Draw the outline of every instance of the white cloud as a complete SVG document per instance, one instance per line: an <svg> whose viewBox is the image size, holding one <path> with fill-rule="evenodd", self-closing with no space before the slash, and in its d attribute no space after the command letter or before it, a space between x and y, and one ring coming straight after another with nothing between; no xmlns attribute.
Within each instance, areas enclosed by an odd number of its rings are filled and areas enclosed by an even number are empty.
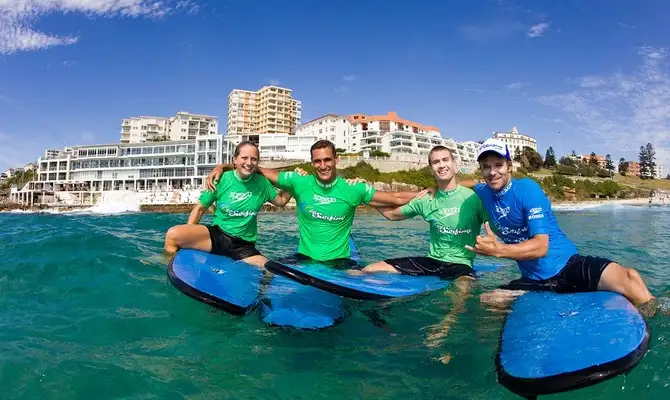
<svg viewBox="0 0 670 400"><path fill-rule="evenodd" d="M346 75L341 79L346 82L352 82L356 80L358 76L356 75Z"/></svg>
<svg viewBox="0 0 670 400"><path fill-rule="evenodd" d="M281 84L281 82L280 80L275 78L270 78L272 79L268 79L269 84L275 86L277 86Z"/></svg>
<svg viewBox="0 0 670 400"><path fill-rule="evenodd" d="M0 0L0 55L7 55L22 51L39 50L54 46L72 45L78 42L79 37L72 35L53 35L36 30L35 25L40 18L50 14L59 13L63 14L77 13L95 17L140 17L159 18L176 11L191 14L198 11L199 6L190 0L45 0Z"/></svg>
<svg viewBox="0 0 670 400"><path fill-rule="evenodd" d="M604 147L623 152L630 152L629 158L637 159L637 153L640 146L652 143L657 153L657 163L665 166L666 170L670 164L670 70L667 63L668 49L644 47L637 50L642 62L639 68L627 74L620 73L609 76L591 76L574 80L577 87L572 92L543 96L535 99L541 103L561 110L572 116L578 123L579 128L589 133L591 137L601 142Z"/></svg>
<svg viewBox="0 0 670 400"><path fill-rule="evenodd" d="M534 38L543 36L547 29L549 28L550 24L548 23L540 23L533 25L528 32L528 37Z"/></svg>
<svg viewBox="0 0 670 400"><path fill-rule="evenodd" d="M518 90L531 85L529 84L531 83L523 82L514 82L505 86L506 89L512 91Z"/></svg>

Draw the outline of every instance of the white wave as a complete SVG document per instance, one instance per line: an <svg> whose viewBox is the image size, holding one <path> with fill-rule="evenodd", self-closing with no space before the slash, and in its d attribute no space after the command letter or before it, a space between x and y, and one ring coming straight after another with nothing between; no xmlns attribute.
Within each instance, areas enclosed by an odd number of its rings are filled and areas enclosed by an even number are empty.
<svg viewBox="0 0 670 400"><path fill-rule="evenodd" d="M577 211L604 207L607 204L597 204L587 203L585 204L562 204L552 205L552 210L557 211Z"/></svg>
<svg viewBox="0 0 670 400"><path fill-rule="evenodd" d="M99 201L92 207L68 211L64 213L73 214L99 214L108 215L125 213L140 212L141 201L136 192L132 191L119 191L117 192L105 192Z"/></svg>

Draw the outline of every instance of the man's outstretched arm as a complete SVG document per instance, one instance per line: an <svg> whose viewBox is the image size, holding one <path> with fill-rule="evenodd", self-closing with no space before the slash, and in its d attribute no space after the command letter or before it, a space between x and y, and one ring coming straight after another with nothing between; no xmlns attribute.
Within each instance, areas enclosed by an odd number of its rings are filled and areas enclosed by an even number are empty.
<svg viewBox="0 0 670 400"><path fill-rule="evenodd" d="M377 211L388 220L393 221L403 220L408 218L402 211L402 207L376 207Z"/></svg>
<svg viewBox="0 0 670 400"><path fill-rule="evenodd" d="M276 169L269 168L265 168L258 166L260 167L257 167L258 172L261 174L267 179L274 185L276 186L279 178L279 175L280 171Z"/></svg>
<svg viewBox="0 0 670 400"><path fill-rule="evenodd" d="M214 192L216 191L216 183L220 178L224 171L234 169L234 164L218 164L207 176L205 183L205 189Z"/></svg>
<svg viewBox="0 0 670 400"><path fill-rule="evenodd" d="M218 164L208 175L206 181L206 189L215 191L215 180L217 182L221 175L224 171L234 169L234 164ZM257 169L259 173L269 180L272 184L276 186L280 170L275 169L265 168L259 166Z"/></svg>
<svg viewBox="0 0 670 400"><path fill-rule="evenodd" d="M434 189L430 188L417 192L389 192L375 191L369 205L373 207L399 207L406 204L415 197L421 197L428 193L435 193Z"/></svg>

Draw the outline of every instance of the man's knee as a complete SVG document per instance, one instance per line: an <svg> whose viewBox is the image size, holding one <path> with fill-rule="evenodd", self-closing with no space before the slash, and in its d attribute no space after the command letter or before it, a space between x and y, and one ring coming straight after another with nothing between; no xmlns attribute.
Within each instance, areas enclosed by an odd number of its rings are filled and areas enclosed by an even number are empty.
<svg viewBox="0 0 670 400"><path fill-rule="evenodd" d="M175 243L178 241L179 233L179 228L178 226L174 226L170 228L169 228L166 234L166 239L165 237L166 242Z"/></svg>

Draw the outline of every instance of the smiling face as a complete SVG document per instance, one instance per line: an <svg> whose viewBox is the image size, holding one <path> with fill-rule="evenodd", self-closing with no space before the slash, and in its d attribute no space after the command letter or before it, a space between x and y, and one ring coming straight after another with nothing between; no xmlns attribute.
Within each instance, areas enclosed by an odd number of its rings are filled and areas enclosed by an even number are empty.
<svg viewBox="0 0 670 400"><path fill-rule="evenodd" d="M258 150L255 146L248 144L249 145L244 145L239 148L239 153L234 157L234 161L235 169L239 176L243 179L250 177L256 170L259 160L259 155Z"/></svg>
<svg viewBox="0 0 670 400"><path fill-rule="evenodd" d="M497 154L490 152L482 155L479 161L482 176L487 185L491 187L494 191L498 191L505 187L509 182L511 178L511 170L510 166L511 162L505 158Z"/></svg>
<svg viewBox="0 0 670 400"><path fill-rule="evenodd" d="M443 181L451 181L454 177L456 172L455 163L451 151L444 149L432 151L429 157L429 164L435 178L438 182Z"/></svg>
<svg viewBox="0 0 670 400"><path fill-rule="evenodd" d="M312 163L316 171L317 178L322 182L327 183L332 181L336 176L336 166L339 160L339 158L333 153L331 148L325 147L327 148L318 148L311 150L312 159Z"/></svg>

